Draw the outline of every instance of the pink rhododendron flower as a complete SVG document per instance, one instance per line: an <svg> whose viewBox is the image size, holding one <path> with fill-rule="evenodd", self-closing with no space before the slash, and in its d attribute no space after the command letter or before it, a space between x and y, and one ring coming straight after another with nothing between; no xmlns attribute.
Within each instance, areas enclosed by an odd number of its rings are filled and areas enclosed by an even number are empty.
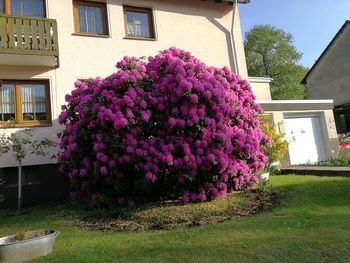
<svg viewBox="0 0 350 263"><path fill-rule="evenodd" d="M172 126L176 126L176 119L174 118L169 118L168 120L168 124Z"/></svg>
<svg viewBox="0 0 350 263"><path fill-rule="evenodd" d="M133 207L136 205L135 201L131 200L129 200L128 203L128 207L132 208Z"/></svg>
<svg viewBox="0 0 350 263"><path fill-rule="evenodd" d="M192 94L190 97L190 102L193 103L198 103L198 96L196 94Z"/></svg>
<svg viewBox="0 0 350 263"><path fill-rule="evenodd" d="M102 175L104 175L108 174L108 169L104 166L100 168L100 171Z"/></svg>
<svg viewBox="0 0 350 263"><path fill-rule="evenodd" d="M208 157L207 157L210 162L216 161L215 160L215 155L211 154L208 154Z"/></svg>
<svg viewBox="0 0 350 263"><path fill-rule="evenodd" d="M76 200L78 197L78 193L77 192L73 192L73 191L69 193L69 196L71 200Z"/></svg>
<svg viewBox="0 0 350 263"><path fill-rule="evenodd" d="M117 203L120 205L123 205L125 201L124 198L121 197L117 199Z"/></svg>
<svg viewBox="0 0 350 263"><path fill-rule="evenodd" d="M145 177L146 179L152 182L154 182L156 180L156 176L150 172L146 172Z"/></svg>
<svg viewBox="0 0 350 263"><path fill-rule="evenodd" d="M187 192L184 192L182 197L182 201L184 204L188 204L190 200L190 194L191 196L190 192L186 191Z"/></svg>
<svg viewBox="0 0 350 263"><path fill-rule="evenodd" d="M86 176L88 174L88 170L84 168L80 170L80 176Z"/></svg>

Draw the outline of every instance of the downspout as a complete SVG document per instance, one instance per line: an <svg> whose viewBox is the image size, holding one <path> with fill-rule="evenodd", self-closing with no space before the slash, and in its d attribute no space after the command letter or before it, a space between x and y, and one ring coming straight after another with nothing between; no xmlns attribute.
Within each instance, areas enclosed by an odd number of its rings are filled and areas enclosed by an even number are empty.
<svg viewBox="0 0 350 263"><path fill-rule="evenodd" d="M236 74L240 75L240 72L238 62L236 46L235 41L234 33L235 23L236 9L238 4L238 0L234 0L232 14L231 34L231 35L233 50L233 56L234 68L232 69Z"/></svg>
<svg viewBox="0 0 350 263"><path fill-rule="evenodd" d="M244 49L243 38L240 23L239 13L238 6L238 0L234 0L233 5L232 15L231 34L231 38L233 50L233 68L232 70L237 74L241 76L242 78L247 79L248 77L246 61Z"/></svg>

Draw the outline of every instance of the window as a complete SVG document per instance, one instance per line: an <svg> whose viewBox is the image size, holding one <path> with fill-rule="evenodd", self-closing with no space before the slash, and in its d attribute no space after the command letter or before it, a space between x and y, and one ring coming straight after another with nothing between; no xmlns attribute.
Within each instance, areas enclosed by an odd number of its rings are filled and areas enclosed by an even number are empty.
<svg viewBox="0 0 350 263"><path fill-rule="evenodd" d="M81 34L94 35L108 35L107 16L106 7L106 3L83 1L75 1L73 3L74 11L75 33Z"/></svg>
<svg viewBox="0 0 350 263"><path fill-rule="evenodd" d="M126 6L124 6L124 11L125 29L127 38L146 39L155 39L154 27L153 20L152 9Z"/></svg>
<svg viewBox="0 0 350 263"><path fill-rule="evenodd" d="M15 88L14 84L7 84L3 83L1 87L1 92L0 96L1 108L0 113L1 111L1 121L3 122L15 120Z"/></svg>
<svg viewBox="0 0 350 263"><path fill-rule="evenodd" d="M0 8L0 13L5 13L17 16L26 16L41 17L45 17L45 1L43 0L0 0L1 3Z"/></svg>
<svg viewBox="0 0 350 263"><path fill-rule="evenodd" d="M0 83L0 121L3 123L9 121L14 121L20 125L44 125L51 124L51 111L50 106L49 85L47 81L11 81L5 80Z"/></svg>

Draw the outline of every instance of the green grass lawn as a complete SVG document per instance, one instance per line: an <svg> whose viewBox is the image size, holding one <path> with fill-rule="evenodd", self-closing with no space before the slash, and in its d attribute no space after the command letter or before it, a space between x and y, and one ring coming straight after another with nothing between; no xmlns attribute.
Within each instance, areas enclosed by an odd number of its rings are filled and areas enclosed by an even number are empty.
<svg viewBox="0 0 350 263"><path fill-rule="evenodd" d="M106 233L99 231L87 231L73 226L70 220L50 215L50 207L32 209L27 213L15 216L0 216L0 236L16 232L20 229L51 228L61 230L61 235L56 239L54 251L46 257L40 258L32 262L350 262L350 178L334 177L290 176L278 176L270 179L275 191L282 193L283 198L281 204L273 211L246 218L239 218L225 223L191 228L178 228L170 231Z"/></svg>

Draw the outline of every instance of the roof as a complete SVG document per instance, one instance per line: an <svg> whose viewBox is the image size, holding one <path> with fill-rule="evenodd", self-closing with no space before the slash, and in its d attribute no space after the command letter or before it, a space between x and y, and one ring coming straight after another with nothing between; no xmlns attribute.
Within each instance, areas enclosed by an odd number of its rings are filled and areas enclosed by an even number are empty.
<svg viewBox="0 0 350 263"><path fill-rule="evenodd" d="M228 2L229 4L233 4L235 1L236 0L213 0L217 3ZM241 4L246 4L250 3L251 0L237 0L238 3ZM201 0L204 1L208 1L206 0Z"/></svg>
<svg viewBox="0 0 350 263"><path fill-rule="evenodd" d="M262 100L257 100L256 103L257 103L262 107L264 111L295 111L316 110L333 110L334 108L334 101L332 100L269 100L271 101L266 100L260 101Z"/></svg>
<svg viewBox="0 0 350 263"><path fill-rule="evenodd" d="M341 28L334 37L323 52L322 53L308 72L301 82L301 84L305 84L304 85L307 83L307 79L308 77L311 73L316 67L321 60L326 54L336 41L342 34L345 30L347 26L350 26L350 20L346 20L342 27Z"/></svg>

